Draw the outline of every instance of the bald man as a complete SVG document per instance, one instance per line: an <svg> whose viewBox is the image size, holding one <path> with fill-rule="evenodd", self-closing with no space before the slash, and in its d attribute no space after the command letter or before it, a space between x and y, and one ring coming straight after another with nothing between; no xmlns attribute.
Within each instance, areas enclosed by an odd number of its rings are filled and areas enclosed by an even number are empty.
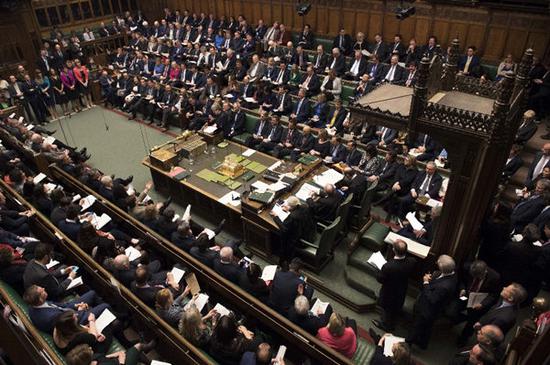
<svg viewBox="0 0 550 365"><path fill-rule="evenodd" d="M330 184L326 184L323 190L318 194L312 193L306 202L310 208L314 215L317 220L322 221L332 222L336 217L336 212L342 200L342 196L336 189L334 185Z"/></svg>

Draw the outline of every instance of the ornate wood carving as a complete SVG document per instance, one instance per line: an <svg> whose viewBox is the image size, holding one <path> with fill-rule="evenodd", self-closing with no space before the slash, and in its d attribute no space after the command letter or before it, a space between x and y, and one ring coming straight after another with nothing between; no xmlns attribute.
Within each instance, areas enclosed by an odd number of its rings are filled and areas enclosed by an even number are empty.
<svg viewBox="0 0 550 365"><path fill-rule="evenodd" d="M459 53L459 41L456 37L452 42L452 44L449 53L447 62L444 68L442 78L442 90L448 91L452 89L455 83Z"/></svg>

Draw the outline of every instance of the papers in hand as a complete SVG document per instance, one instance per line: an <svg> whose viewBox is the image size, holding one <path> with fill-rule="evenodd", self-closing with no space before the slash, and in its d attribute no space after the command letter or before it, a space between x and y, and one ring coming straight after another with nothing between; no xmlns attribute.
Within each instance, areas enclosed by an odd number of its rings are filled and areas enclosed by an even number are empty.
<svg viewBox="0 0 550 365"><path fill-rule="evenodd" d="M240 194L236 192L232 191L230 191L221 198L217 200L219 201L219 202L225 205L229 204L233 206L237 207L241 205L241 201Z"/></svg>
<svg viewBox="0 0 550 365"><path fill-rule="evenodd" d="M189 222L191 217L191 206L192 205L188 204L184 213L182 217L182 220L186 222Z"/></svg>
<svg viewBox="0 0 550 365"><path fill-rule="evenodd" d="M46 263L46 267L48 270L52 268L60 263L59 261L55 260L52 259L47 265Z"/></svg>
<svg viewBox="0 0 550 365"><path fill-rule="evenodd" d="M125 253L128 257L130 262L135 260L141 257L141 252L135 248L131 246L129 246L125 249Z"/></svg>
<svg viewBox="0 0 550 365"><path fill-rule="evenodd" d="M151 365L173 365L170 363L156 360L152 360L150 364Z"/></svg>
<svg viewBox="0 0 550 365"><path fill-rule="evenodd" d="M382 268L387 262L386 260L380 251L376 251L378 252L374 252L370 257L367 262L372 265L376 267L380 270L382 269Z"/></svg>
<svg viewBox="0 0 550 365"><path fill-rule="evenodd" d="M92 206L95 202L97 200L95 196L91 195L88 195L88 196L84 198L80 201L81 211L83 211L87 209Z"/></svg>
<svg viewBox="0 0 550 365"><path fill-rule="evenodd" d="M94 227L95 229L100 230L108 223L111 221L111 217L105 213L104 212L101 216L97 216L94 212L91 223Z"/></svg>
<svg viewBox="0 0 550 365"><path fill-rule="evenodd" d="M184 310L187 310L190 306L194 304L200 313L208 301L209 297L208 295L203 293L199 293L197 297L190 301L184 308Z"/></svg>
<svg viewBox="0 0 550 365"><path fill-rule="evenodd" d="M54 144L56 139L56 138L52 136L47 136L49 137L44 138L44 141L48 144Z"/></svg>
<svg viewBox="0 0 550 365"><path fill-rule="evenodd" d="M283 223L289 215L290 213L283 210L281 206L277 204L275 204L272 210L273 214L274 213Z"/></svg>
<svg viewBox="0 0 550 365"><path fill-rule="evenodd" d="M287 347L283 345L282 344L279 348L274 360L274 364L277 365L281 362L280 361L284 359L286 353Z"/></svg>
<svg viewBox="0 0 550 365"><path fill-rule="evenodd" d="M194 296L200 292L200 286L198 282L194 273L192 273L185 277L187 286L189 286L191 294Z"/></svg>
<svg viewBox="0 0 550 365"><path fill-rule="evenodd" d="M342 180L344 176L340 173L337 171L333 169L329 169L318 176L317 174L314 178L314 182L318 185L323 187L327 184L335 184L341 180Z"/></svg>
<svg viewBox="0 0 550 365"><path fill-rule="evenodd" d="M244 97L244 100L249 103L257 103L257 101L252 97Z"/></svg>
<svg viewBox="0 0 550 365"><path fill-rule="evenodd" d="M216 125L211 125L213 126L208 126L204 128L204 132L208 134L214 134L218 128L217 127Z"/></svg>
<svg viewBox="0 0 550 365"><path fill-rule="evenodd" d="M39 183L46 178L46 175L44 173L40 173L34 177L33 182L34 184L38 184Z"/></svg>
<svg viewBox="0 0 550 365"><path fill-rule="evenodd" d="M317 298L316 302L314 304L311 309L311 311L314 315L323 314L325 313L329 304L329 302L324 302Z"/></svg>
<svg viewBox="0 0 550 365"><path fill-rule="evenodd" d="M413 230L418 231L423 229L424 227L418 220L415 216L415 213L413 212L409 212L405 217L410 224L413 229Z"/></svg>
<svg viewBox="0 0 550 365"><path fill-rule="evenodd" d="M80 200L81 198L82 197L78 194L77 193L74 197L73 195L72 202L72 203L76 203L75 202Z"/></svg>
<svg viewBox="0 0 550 365"><path fill-rule="evenodd" d="M308 183L304 183L295 196L299 199L303 201L305 201L309 198L311 197L311 193L319 194L320 190L319 188L312 185Z"/></svg>
<svg viewBox="0 0 550 365"><path fill-rule="evenodd" d="M126 191L128 196L131 196L135 194L135 189L132 184L129 184Z"/></svg>
<svg viewBox="0 0 550 365"><path fill-rule="evenodd" d="M172 274L176 283L179 283L183 277L185 273L185 271L176 267L174 267L171 271Z"/></svg>
<svg viewBox="0 0 550 365"><path fill-rule="evenodd" d="M437 200L430 198L426 203L426 205L432 208L443 205L443 203Z"/></svg>
<svg viewBox="0 0 550 365"><path fill-rule="evenodd" d="M52 183L47 183L45 184L44 185L45 189L47 194L50 194L53 190L57 188L57 185Z"/></svg>
<svg viewBox="0 0 550 365"><path fill-rule="evenodd" d="M276 273L277 267L277 265L268 265L263 268L261 279L265 281L271 281L273 280Z"/></svg>
<svg viewBox="0 0 550 365"><path fill-rule="evenodd" d="M256 151L253 149L248 149L242 153L242 156L249 157L255 153Z"/></svg>
<svg viewBox="0 0 550 365"><path fill-rule="evenodd" d="M477 305L482 303L488 295L488 293L478 292L470 292L468 299L467 308L472 308Z"/></svg>
<svg viewBox="0 0 550 365"><path fill-rule="evenodd" d="M512 237L512 241L517 242L521 242L523 240L523 236L520 234L514 234Z"/></svg>
<svg viewBox="0 0 550 365"><path fill-rule="evenodd" d="M225 307L221 304L219 303L218 302L214 308L213 308L220 316L220 318L227 315L228 316L229 316L231 312Z"/></svg>
<svg viewBox="0 0 550 365"><path fill-rule="evenodd" d="M205 233L207 235L209 240L213 239L216 235L216 233L212 230L208 228L206 228L200 233Z"/></svg>
<svg viewBox="0 0 550 365"><path fill-rule="evenodd" d="M69 290L83 284L83 280L82 277L77 277L73 279L72 279L70 284L68 286L66 290Z"/></svg>
<svg viewBox="0 0 550 365"><path fill-rule="evenodd" d="M95 323L97 331L100 333L111 323L116 319L116 317L109 309L105 309L97 319L96 319Z"/></svg>
<svg viewBox="0 0 550 365"><path fill-rule="evenodd" d="M385 337L384 344L384 355L388 357L393 355L393 353L392 348L395 343L404 342L405 342L405 338L398 337L390 334Z"/></svg>

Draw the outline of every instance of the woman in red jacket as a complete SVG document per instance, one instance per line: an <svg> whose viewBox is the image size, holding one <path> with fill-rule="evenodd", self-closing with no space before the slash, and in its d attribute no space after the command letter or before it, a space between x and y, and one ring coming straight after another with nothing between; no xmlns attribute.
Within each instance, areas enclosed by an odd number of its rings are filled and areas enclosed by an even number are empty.
<svg viewBox="0 0 550 365"><path fill-rule="evenodd" d="M93 104L91 96L90 89L89 71L85 66L81 64L80 60L76 59L74 69L73 67L73 72L76 79L77 88L78 92L81 96L87 108L92 108Z"/></svg>

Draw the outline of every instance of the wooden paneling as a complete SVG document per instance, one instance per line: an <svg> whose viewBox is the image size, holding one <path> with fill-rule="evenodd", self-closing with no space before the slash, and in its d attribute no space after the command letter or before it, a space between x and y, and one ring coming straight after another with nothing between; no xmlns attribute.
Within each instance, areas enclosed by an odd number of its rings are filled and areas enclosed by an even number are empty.
<svg viewBox="0 0 550 365"><path fill-rule="evenodd" d="M417 42L418 45L424 44L430 35L430 26L431 20L430 18L422 17L417 17L416 20L415 32L414 37L416 38Z"/></svg>
<svg viewBox="0 0 550 365"><path fill-rule="evenodd" d="M381 13L376 12L375 14L374 12L370 14L369 25L368 33L366 34L369 40L372 40L375 34L378 33L382 33L382 22L383 14Z"/></svg>
<svg viewBox="0 0 550 365"><path fill-rule="evenodd" d="M522 55L525 48L527 44L528 33L520 30L515 30L511 29L508 35L507 42L505 48L507 51L507 53L511 53L515 59L519 59Z"/></svg>
<svg viewBox="0 0 550 365"><path fill-rule="evenodd" d="M299 24L296 24L294 19L294 15L296 12L294 6L291 4L283 4L283 14L282 21L285 25L287 29L292 30L300 30L301 26L301 19L297 19L298 22L299 20ZM297 18L301 18L299 17L297 16Z"/></svg>
<svg viewBox="0 0 550 365"><path fill-rule="evenodd" d="M505 48L507 36L508 33L506 28L496 27L492 27L489 32L484 52L485 57L492 59L498 59L506 52Z"/></svg>

